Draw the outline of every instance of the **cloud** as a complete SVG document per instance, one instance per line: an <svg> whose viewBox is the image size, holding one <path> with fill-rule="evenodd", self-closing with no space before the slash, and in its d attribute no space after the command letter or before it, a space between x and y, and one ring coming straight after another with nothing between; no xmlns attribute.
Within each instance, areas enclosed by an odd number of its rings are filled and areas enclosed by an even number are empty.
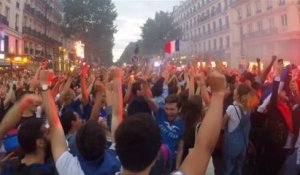
<svg viewBox="0 0 300 175"><path fill-rule="evenodd" d="M141 28L148 18L153 18L156 12L161 10L166 11L172 11L174 5L178 5L180 0L113 0L114 4L115 3L118 16L115 22L118 32L114 35L115 41L115 45L113 51L114 61L116 61L121 55L126 46L131 42L134 42L141 38Z"/></svg>

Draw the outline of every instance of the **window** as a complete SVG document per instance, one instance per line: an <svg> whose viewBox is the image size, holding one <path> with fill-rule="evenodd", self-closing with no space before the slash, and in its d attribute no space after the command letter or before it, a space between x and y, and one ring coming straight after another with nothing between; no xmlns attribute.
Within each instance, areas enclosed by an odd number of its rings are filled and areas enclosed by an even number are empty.
<svg viewBox="0 0 300 175"><path fill-rule="evenodd" d="M285 14L280 16L282 17L281 18L282 26L287 26L288 22L287 19L287 15Z"/></svg>
<svg viewBox="0 0 300 175"><path fill-rule="evenodd" d="M2 14L2 2L0 2L0 14Z"/></svg>
<svg viewBox="0 0 300 175"><path fill-rule="evenodd" d="M280 6L285 4L285 0L279 0L279 4Z"/></svg>
<svg viewBox="0 0 300 175"><path fill-rule="evenodd" d="M261 32L263 29L263 25L262 21L260 21L257 23L258 27L258 31Z"/></svg>
<svg viewBox="0 0 300 175"><path fill-rule="evenodd" d="M15 53L18 54L19 54L19 43L17 39L15 41Z"/></svg>
<svg viewBox="0 0 300 175"><path fill-rule="evenodd" d="M17 31L19 31L19 26L18 28L19 24L19 16L20 15L16 14L15 25L16 32Z"/></svg>
<svg viewBox="0 0 300 175"><path fill-rule="evenodd" d="M206 29L204 25L203 28L203 34L206 34Z"/></svg>
<svg viewBox="0 0 300 175"><path fill-rule="evenodd" d="M273 3L273 0L267 0L267 7L268 11L270 9L272 9L273 5L272 1Z"/></svg>
<svg viewBox="0 0 300 175"><path fill-rule="evenodd" d="M270 29L276 28L275 27L275 23L274 18L270 18L269 21Z"/></svg>
<svg viewBox="0 0 300 175"><path fill-rule="evenodd" d="M252 23L249 23L248 26L248 32L251 33L252 33L253 29L252 31Z"/></svg>
<svg viewBox="0 0 300 175"><path fill-rule="evenodd" d="M251 5L249 4L248 3L246 9L247 7L247 16L251 16Z"/></svg>
<svg viewBox="0 0 300 175"><path fill-rule="evenodd" d="M219 22L219 26L221 30L222 28L222 19L220 17Z"/></svg>
<svg viewBox="0 0 300 175"><path fill-rule="evenodd" d="M213 21L213 31L216 32L216 21Z"/></svg>
<svg viewBox="0 0 300 175"><path fill-rule="evenodd" d="M6 7L5 10L5 15L9 21L10 10L9 7Z"/></svg>
<svg viewBox="0 0 300 175"><path fill-rule="evenodd" d="M226 16L226 27L229 28L229 18L230 17Z"/></svg>
<svg viewBox="0 0 300 175"><path fill-rule="evenodd" d="M242 16L241 9L238 9L238 19L242 19Z"/></svg>
<svg viewBox="0 0 300 175"><path fill-rule="evenodd" d="M20 8L20 4L18 0L16 3L16 8L19 9Z"/></svg>
<svg viewBox="0 0 300 175"><path fill-rule="evenodd" d="M256 0L256 12L259 13L261 12L261 1L260 0Z"/></svg>
<svg viewBox="0 0 300 175"><path fill-rule="evenodd" d="M214 39L214 50L218 49L217 48L217 41L218 40Z"/></svg>
<svg viewBox="0 0 300 175"><path fill-rule="evenodd" d="M223 48L223 40L222 36L219 40L220 45L219 43L220 49L221 51Z"/></svg>
<svg viewBox="0 0 300 175"><path fill-rule="evenodd" d="M211 26L209 22L208 27L208 33L211 33Z"/></svg>
<svg viewBox="0 0 300 175"><path fill-rule="evenodd" d="M204 40L203 47L203 51L206 51L206 42Z"/></svg>
<svg viewBox="0 0 300 175"><path fill-rule="evenodd" d="M201 34L201 28L198 28L198 33L200 37Z"/></svg>
<svg viewBox="0 0 300 175"><path fill-rule="evenodd" d="M228 35L226 38L226 47L229 48L230 46L230 37Z"/></svg>
<svg viewBox="0 0 300 175"><path fill-rule="evenodd" d="M208 50L211 50L211 41L209 39L208 44Z"/></svg>

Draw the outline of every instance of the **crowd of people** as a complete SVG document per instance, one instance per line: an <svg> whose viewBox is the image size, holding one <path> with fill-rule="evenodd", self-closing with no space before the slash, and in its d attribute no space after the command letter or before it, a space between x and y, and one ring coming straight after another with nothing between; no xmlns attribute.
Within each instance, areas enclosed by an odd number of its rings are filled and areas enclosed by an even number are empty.
<svg viewBox="0 0 300 175"><path fill-rule="evenodd" d="M73 71L55 74L48 66L48 62L43 62L36 72L10 72L0 76L0 130L1 148L0 175L50 175L54 174L69 175L204 175L211 160L214 167L214 174L219 175L296 175L300 173L300 71L297 65L283 65L283 60L273 56L269 64L262 71L261 60L257 59L257 66L250 70L246 65L241 65L238 71L220 64L213 68L210 62L198 65L196 59L192 60L180 70L166 61L158 66L151 61L124 67L93 67L84 63Z"/></svg>

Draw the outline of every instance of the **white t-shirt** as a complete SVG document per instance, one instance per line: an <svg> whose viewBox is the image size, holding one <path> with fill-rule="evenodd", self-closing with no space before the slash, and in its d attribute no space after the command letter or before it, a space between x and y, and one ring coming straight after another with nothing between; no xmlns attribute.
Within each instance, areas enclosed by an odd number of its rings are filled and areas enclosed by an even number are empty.
<svg viewBox="0 0 300 175"><path fill-rule="evenodd" d="M63 153L56 162L55 165L57 170L60 175L84 175L83 169L82 171L79 161L79 160L70 153L67 151Z"/></svg>
<svg viewBox="0 0 300 175"><path fill-rule="evenodd" d="M240 120L239 117L242 117L242 114L239 108L240 107L236 107L232 105L228 106L228 107L226 111L226 115L227 114L229 118L228 122L227 126L228 124L228 130L229 132L233 132L238 126L240 124ZM245 111L243 111L244 115L245 115L248 113ZM239 115L238 117L237 113L238 111Z"/></svg>

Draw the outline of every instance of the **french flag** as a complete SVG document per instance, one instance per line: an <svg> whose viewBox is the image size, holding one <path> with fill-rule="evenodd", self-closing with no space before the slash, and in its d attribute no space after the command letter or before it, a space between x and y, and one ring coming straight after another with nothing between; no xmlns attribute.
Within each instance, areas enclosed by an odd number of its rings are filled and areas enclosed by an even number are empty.
<svg viewBox="0 0 300 175"><path fill-rule="evenodd" d="M165 52L171 54L177 51L179 51L179 45L180 47L179 40L174 40L170 42L165 44Z"/></svg>

